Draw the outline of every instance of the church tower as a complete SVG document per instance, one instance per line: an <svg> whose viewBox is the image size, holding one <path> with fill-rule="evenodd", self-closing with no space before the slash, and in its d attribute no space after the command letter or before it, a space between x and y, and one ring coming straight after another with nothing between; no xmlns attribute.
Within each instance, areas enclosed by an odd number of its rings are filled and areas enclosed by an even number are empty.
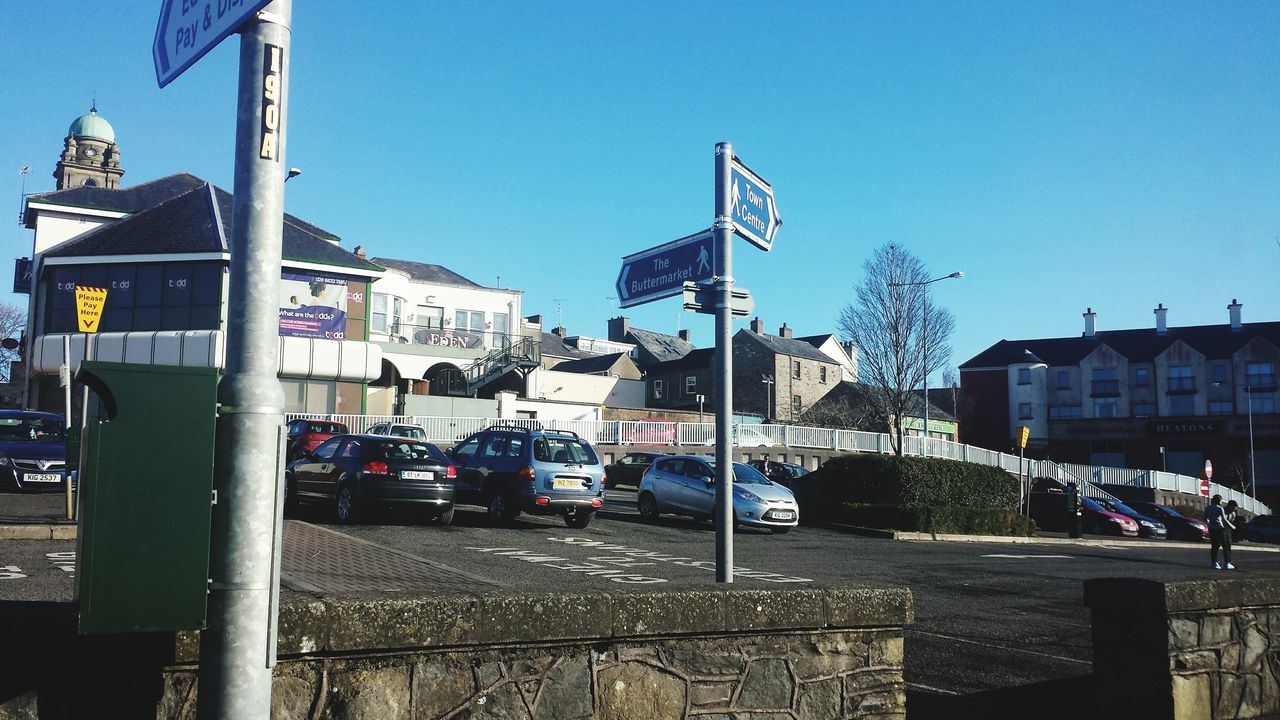
<svg viewBox="0 0 1280 720"><path fill-rule="evenodd" d="M115 140L114 131L109 123L98 115L95 101L89 113L78 118L71 124L64 142L64 148L53 175L57 182L56 189L61 190L84 186L118 189L120 178L124 173L120 166L120 150Z"/></svg>

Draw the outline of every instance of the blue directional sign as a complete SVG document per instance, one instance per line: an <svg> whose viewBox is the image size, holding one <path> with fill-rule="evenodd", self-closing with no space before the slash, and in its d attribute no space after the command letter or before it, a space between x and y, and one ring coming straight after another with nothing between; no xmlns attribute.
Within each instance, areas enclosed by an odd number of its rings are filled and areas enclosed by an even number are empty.
<svg viewBox="0 0 1280 720"><path fill-rule="evenodd" d="M777 212L771 186L734 157L730 167L730 212L736 234L765 251L769 251L782 221Z"/></svg>
<svg viewBox="0 0 1280 720"><path fill-rule="evenodd" d="M686 282L703 282L711 279L714 274L714 233L709 229L623 258L623 263L616 285L621 307L625 308L681 294Z"/></svg>
<svg viewBox="0 0 1280 720"><path fill-rule="evenodd" d="M268 4L271 0L163 0L161 11L153 44L153 56L159 88L163 88L233 32L246 20Z"/></svg>

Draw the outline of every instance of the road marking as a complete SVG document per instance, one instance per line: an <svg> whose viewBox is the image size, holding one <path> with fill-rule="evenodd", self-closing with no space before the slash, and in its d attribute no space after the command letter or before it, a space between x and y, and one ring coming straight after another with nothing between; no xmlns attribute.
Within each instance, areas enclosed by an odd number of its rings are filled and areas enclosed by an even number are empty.
<svg viewBox="0 0 1280 720"><path fill-rule="evenodd" d="M931 692L949 695L960 695L960 692L951 690L944 689L931 686L920 683L911 682L905 684L911 688L915 688Z"/></svg>
<svg viewBox="0 0 1280 720"><path fill-rule="evenodd" d="M696 560L686 557L669 555L659 552L643 550L627 546L613 544L588 538L551 536L546 538L552 542L610 552L630 557L662 561L685 567L699 568L715 571L716 565L713 560ZM734 571L735 576L756 579L774 583L804 583L813 582L812 579L785 575L735 566Z"/></svg>
<svg viewBox="0 0 1280 720"><path fill-rule="evenodd" d="M7 566L0 566L0 580L6 580L19 579L27 577L18 566L9 565Z"/></svg>
<svg viewBox="0 0 1280 720"><path fill-rule="evenodd" d="M1027 650L1019 648L1006 646L936 633L914 629L908 629L907 632L960 642L994 648L1011 652L1015 652L1084 665L1092 666L1092 662L1061 656Z"/></svg>
<svg viewBox="0 0 1280 720"><path fill-rule="evenodd" d="M1073 559L1073 556L1052 554L987 554L980 557L989 558L1027 559L1039 558Z"/></svg>
<svg viewBox="0 0 1280 720"><path fill-rule="evenodd" d="M76 552L55 552L46 554L46 558L57 568L63 571L74 574L76 567Z"/></svg>

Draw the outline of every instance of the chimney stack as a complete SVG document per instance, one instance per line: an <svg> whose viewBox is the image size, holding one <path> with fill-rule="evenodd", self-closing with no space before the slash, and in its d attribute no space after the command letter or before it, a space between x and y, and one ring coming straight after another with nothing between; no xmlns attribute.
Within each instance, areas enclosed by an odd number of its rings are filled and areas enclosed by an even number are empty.
<svg viewBox="0 0 1280 720"><path fill-rule="evenodd" d="M1156 316L1156 334L1162 336L1167 334L1167 315L1168 309L1163 307L1161 302L1153 312Z"/></svg>
<svg viewBox="0 0 1280 720"><path fill-rule="evenodd" d="M1241 313L1242 305L1237 300L1233 298L1232 302L1228 307L1232 332L1242 332L1242 322Z"/></svg>
<svg viewBox="0 0 1280 720"><path fill-rule="evenodd" d="M1093 312L1091 307L1083 314L1084 320L1084 337L1094 337L1096 332L1096 322L1097 314Z"/></svg>
<svg viewBox="0 0 1280 720"><path fill-rule="evenodd" d="M354 254L358 257L362 259L366 259L366 253L363 245L357 245L354 249Z"/></svg>
<svg viewBox="0 0 1280 720"><path fill-rule="evenodd" d="M608 321L608 340L616 342L625 342L627 335L630 331L629 319L625 317L620 316L612 318Z"/></svg>
<svg viewBox="0 0 1280 720"><path fill-rule="evenodd" d="M778 336L784 338L793 338L793 333L792 329L788 327L787 323L783 323L778 332Z"/></svg>
<svg viewBox="0 0 1280 720"><path fill-rule="evenodd" d="M552 334L553 334L563 339L567 336L567 329L563 326L558 326L552 330Z"/></svg>
<svg viewBox="0 0 1280 720"><path fill-rule="evenodd" d="M764 327L763 323L758 316L751 321L750 326L751 331L757 334L764 334Z"/></svg>
<svg viewBox="0 0 1280 720"><path fill-rule="evenodd" d="M689 329L682 329L678 331L678 335L680 339L686 342L691 342L691 333Z"/></svg>

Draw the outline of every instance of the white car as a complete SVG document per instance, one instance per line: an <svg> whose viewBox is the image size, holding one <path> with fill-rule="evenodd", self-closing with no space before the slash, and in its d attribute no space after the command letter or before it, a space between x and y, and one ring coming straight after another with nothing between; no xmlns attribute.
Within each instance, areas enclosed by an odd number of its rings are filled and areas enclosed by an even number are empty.
<svg viewBox="0 0 1280 720"><path fill-rule="evenodd" d="M703 455L660 456L643 475L637 493L637 506L642 519L647 522L655 522L662 513L685 515L698 519L708 519L713 516L715 503L715 458ZM735 524L767 528L776 534L786 533L798 524L799 510L794 496L788 488L774 483L746 463L734 463L733 504Z"/></svg>
<svg viewBox="0 0 1280 720"><path fill-rule="evenodd" d="M426 442L427 438L425 429L417 425L394 423L379 423L369 427L366 431L366 434L391 436L407 438Z"/></svg>

